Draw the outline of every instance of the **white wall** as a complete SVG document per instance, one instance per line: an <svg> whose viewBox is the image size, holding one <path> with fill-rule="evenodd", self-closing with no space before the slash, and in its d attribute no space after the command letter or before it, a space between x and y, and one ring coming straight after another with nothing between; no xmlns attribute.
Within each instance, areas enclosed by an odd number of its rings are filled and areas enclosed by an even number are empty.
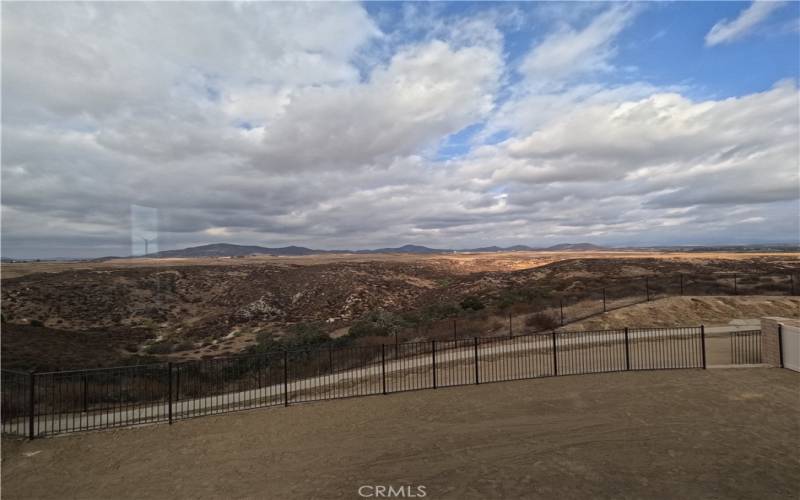
<svg viewBox="0 0 800 500"><path fill-rule="evenodd" d="M800 327L786 325L782 325L782 346L784 366L785 368L800 372Z"/></svg>

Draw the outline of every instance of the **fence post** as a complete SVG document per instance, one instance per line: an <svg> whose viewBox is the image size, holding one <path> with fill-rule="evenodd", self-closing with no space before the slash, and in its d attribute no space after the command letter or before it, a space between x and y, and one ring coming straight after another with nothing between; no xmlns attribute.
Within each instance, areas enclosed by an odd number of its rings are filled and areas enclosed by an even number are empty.
<svg viewBox="0 0 800 500"><path fill-rule="evenodd" d="M260 356L256 359L258 359L257 371L258 385L258 389L262 388L263 384L263 373L265 366L265 359L267 359L263 356Z"/></svg>
<svg viewBox="0 0 800 500"><path fill-rule="evenodd" d="M31 371L29 375L29 423L28 436L30 440L33 440L35 436L34 427L35 398L35 372Z"/></svg>
<svg viewBox="0 0 800 500"><path fill-rule="evenodd" d="M630 369L630 365L629 342L629 328L625 327L624 331L625 345L626 368L627 371L631 370Z"/></svg>
<svg viewBox="0 0 800 500"><path fill-rule="evenodd" d="M554 330L552 333L552 342L553 358L553 362L554 376L558 376L558 369L556 345L556 334Z"/></svg>
<svg viewBox="0 0 800 500"><path fill-rule="evenodd" d="M602 289L603 305L603 310L604 314L607 310L606 305L606 289L604 288Z"/></svg>
<svg viewBox="0 0 800 500"><path fill-rule="evenodd" d="M288 398L288 351L284 350L284 407L288 407L289 403Z"/></svg>
<svg viewBox="0 0 800 500"><path fill-rule="evenodd" d="M453 321L453 330L454 340L457 340L457 322L455 318Z"/></svg>
<svg viewBox="0 0 800 500"><path fill-rule="evenodd" d="M680 296L683 296L684 294L684 278L682 273L678 276L680 276Z"/></svg>
<svg viewBox="0 0 800 500"><path fill-rule="evenodd" d="M563 326L564 324L563 302L563 299L560 299L560 325Z"/></svg>
<svg viewBox="0 0 800 500"><path fill-rule="evenodd" d="M175 396L175 400L178 401L180 400L180 386L181 370L180 365L179 365L176 370L175 375L176 373L176 383Z"/></svg>
<svg viewBox="0 0 800 500"><path fill-rule="evenodd" d="M329 356L329 367L330 373L333 373L334 372L333 365L333 348L331 347L328 348Z"/></svg>
<svg viewBox="0 0 800 500"><path fill-rule="evenodd" d="M778 331L779 353L779 357L780 367L784 369L784 357L783 353L782 336L782 326L780 323L778 326Z"/></svg>
<svg viewBox="0 0 800 500"><path fill-rule="evenodd" d="M705 330L704 325L700 325L701 333L701 341L702 351L701 349L702 357L702 363L703 369L707 369L706 354L706 353Z"/></svg>
<svg viewBox="0 0 800 500"><path fill-rule="evenodd" d="M512 314L510 311L508 316L509 322L509 337L512 338L513 338L512 316Z"/></svg>
<svg viewBox="0 0 800 500"><path fill-rule="evenodd" d="M170 425L173 423L173 408L172 410L173 402L173 388L172 384L173 372L173 366L172 362L168 362L168 391L169 395L168 400L168 421Z"/></svg>
<svg viewBox="0 0 800 500"><path fill-rule="evenodd" d="M88 375L84 372L83 378L82 383L83 381L83 389L82 393L83 399L82 404L83 402L83 412L88 412Z"/></svg>
<svg viewBox="0 0 800 500"><path fill-rule="evenodd" d="M381 361L382 383L382 392L385 396L387 394L386 387L386 382L385 359L385 344L381 344Z"/></svg>
<svg viewBox="0 0 800 500"><path fill-rule="evenodd" d="M437 389L436 370L436 341L432 339L431 343L432 353L432 375L433 389Z"/></svg>
<svg viewBox="0 0 800 500"><path fill-rule="evenodd" d="M479 383L479 371L478 348L478 338L474 336L474 354L475 376L475 384L478 385Z"/></svg>

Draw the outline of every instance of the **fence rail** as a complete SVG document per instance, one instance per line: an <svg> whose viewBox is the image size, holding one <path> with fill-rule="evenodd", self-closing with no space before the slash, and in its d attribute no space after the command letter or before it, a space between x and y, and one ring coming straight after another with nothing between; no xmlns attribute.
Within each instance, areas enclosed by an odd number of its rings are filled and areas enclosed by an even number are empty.
<svg viewBox="0 0 800 500"><path fill-rule="evenodd" d="M638 277L613 278L602 281L585 281L580 278L562 284L562 290L553 290L543 294L536 288L521 286L506 288L496 299L503 316L509 320L487 326L490 322L482 309L472 310L469 305L453 310L443 311L436 310L427 315L407 320L404 324L394 326L390 334L399 342L423 338L442 340L446 338L470 338L488 331L499 332L502 328L510 335L516 332L548 331L609 312L639 304L671 297L694 296L733 296L758 295L791 297L797 295L798 289L795 269L784 273L741 273L731 272L707 274L654 274Z"/></svg>
<svg viewBox="0 0 800 500"><path fill-rule="evenodd" d="M624 371L705 368L705 338L703 326L679 328L627 329L580 332L552 332L503 337L491 337L339 348L310 349L187 362L179 364L169 363L59 372L31 373L2 370L2 433L33 437L161 422L253 408L444 387L566 375ZM731 341L735 363L760 362L760 331L732 333Z"/></svg>

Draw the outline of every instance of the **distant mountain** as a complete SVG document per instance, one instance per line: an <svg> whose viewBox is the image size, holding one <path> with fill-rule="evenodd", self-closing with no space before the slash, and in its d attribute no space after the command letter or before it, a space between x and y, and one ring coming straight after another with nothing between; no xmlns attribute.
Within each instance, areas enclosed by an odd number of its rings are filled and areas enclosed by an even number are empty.
<svg viewBox="0 0 800 500"><path fill-rule="evenodd" d="M539 249L524 245L513 245L515 246L504 247L492 246L458 250L461 252L484 253L498 252L529 251L535 251Z"/></svg>
<svg viewBox="0 0 800 500"><path fill-rule="evenodd" d="M543 250L548 251L583 251L604 250L608 248L599 246L593 244L587 243L563 243L544 248Z"/></svg>
<svg viewBox="0 0 800 500"><path fill-rule="evenodd" d="M371 250L358 250L353 253L399 253L422 254L448 253L454 251L450 249L435 249L423 246L408 244L400 247L382 248Z"/></svg>
<svg viewBox="0 0 800 500"><path fill-rule="evenodd" d="M524 245L515 245L513 246L507 247L503 250L506 251L531 251L536 250L535 248Z"/></svg>
<svg viewBox="0 0 800 500"><path fill-rule="evenodd" d="M492 246L464 249L439 249L409 244L403 246L363 250L323 250L297 246L276 247L272 248L254 245L241 245L225 243L211 244L174 250L163 251L146 255L150 258L232 257L252 255L295 256L342 253L365 254L394 253L409 254L480 253L507 252L517 252L600 251L604 250L625 251L707 252L729 252L733 253L754 252L800 252L800 244L775 242L733 245L692 245L605 247L587 243L562 243L543 248L524 245L517 245L506 247ZM73 261L100 262L123 258L141 258L141 255L127 257L109 256L94 258L68 258L64 257L36 258L26 258L0 257L2 263L27 262Z"/></svg>
<svg viewBox="0 0 800 500"><path fill-rule="evenodd" d="M163 251L146 255L150 258L187 258L210 257L230 257L252 255L297 256L333 253L377 254L388 253L417 254L432 254L462 252L470 253L483 252L544 251L588 251L605 249L602 247L587 243L566 243L544 248L536 248L524 245L518 245L507 247L492 246L469 249L440 249L417 245L409 244L398 247L389 247L365 250L321 250L295 246L290 246L273 248L254 245L240 245L225 243L218 243L180 249Z"/></svg>
<svg viewBox="0 0 800 500"><path fill-rule="evenodd" d="M176 250L163 251L147 255L147 257L164 258L220 257L229 257L249 255L272 255L289 256L310 255L322 253L326 251L314 250L304 247L292 246L273 248L250 245L239 245L223 243L198 246Z"/></svg>

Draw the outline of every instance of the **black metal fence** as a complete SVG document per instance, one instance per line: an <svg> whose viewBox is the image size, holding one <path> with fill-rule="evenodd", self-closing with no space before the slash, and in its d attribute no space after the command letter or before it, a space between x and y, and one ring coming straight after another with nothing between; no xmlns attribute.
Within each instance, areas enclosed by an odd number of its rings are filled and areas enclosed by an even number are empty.
<svg viewBox="0 0 800 500"><path fill-rule="evenodd" d="M730 342L731 364L739 365L744 364L757 364L762 362L761 348L762 338L761 330L742 331L730 332Z"/></svg>
<svg viewBox="0 0 800 500"><path fill-rule="evenodd" d="M508 320L498 324L488 309L451 311L437 319L413 319L410 325L397 327L392 335L401 342L423 338L436 339L471 337L489 331L507 330L509 334L524 332L548 331L615 310L664 298L688 296L738 296L751 295L778 296L796 296L799 287L794 273L783 274L769 273L755 274L735 273L654 275L587 281L579 277L560 284L561 291L552 290L543 295L536 287L522 287L503 290L497 300Z"/></svg>
<svg viewBox="0 0 800 500"><path fill-rule="evenodd" d="M298 350L179 363L167 363L116 368L37 373L2 370L2 433L33 437L161 422L253 408L444 387L566 375L637 370L704 368L706 339L703 327L628 329L581 332L561 332L354 347ZM743 332L730 338L736 345L736 359L760 362L759 332Z"/></svg>

